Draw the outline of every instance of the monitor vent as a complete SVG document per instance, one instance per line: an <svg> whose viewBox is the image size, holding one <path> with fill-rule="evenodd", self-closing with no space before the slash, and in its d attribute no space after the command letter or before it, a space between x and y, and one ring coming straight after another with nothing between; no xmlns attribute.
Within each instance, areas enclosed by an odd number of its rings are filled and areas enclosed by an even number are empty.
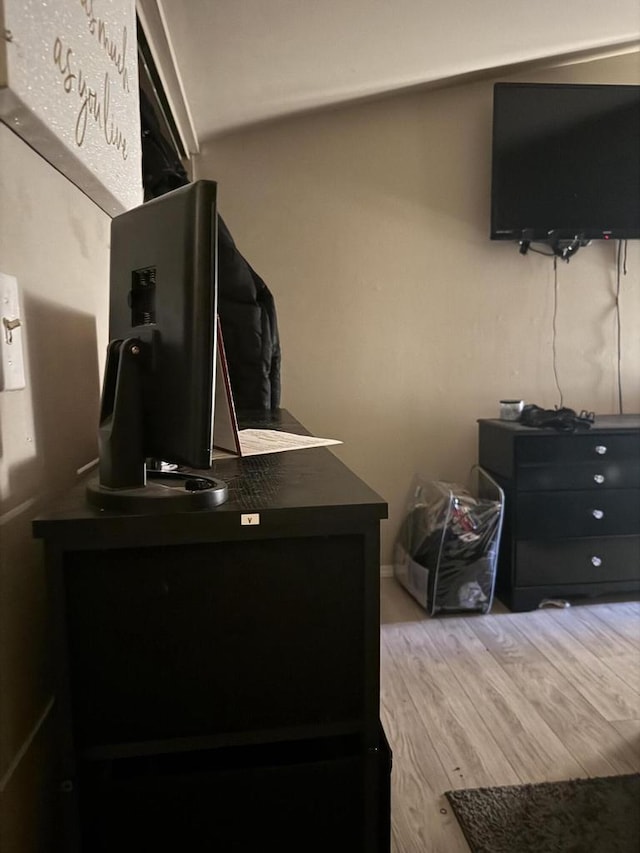
<svg viewBox="0 0 640 853"><path fill-rule="evenodd" d="M148 267L133 271L132 276L132 285L129 297L129 305L131 309L131 327L154 325L156 321L156 267Z"/></svg>

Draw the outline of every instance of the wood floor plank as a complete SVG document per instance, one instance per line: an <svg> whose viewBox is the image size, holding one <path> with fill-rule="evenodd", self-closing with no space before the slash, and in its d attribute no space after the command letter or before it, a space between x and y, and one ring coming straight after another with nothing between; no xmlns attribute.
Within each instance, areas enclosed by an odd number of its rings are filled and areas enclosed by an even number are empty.
<svg viewBox="0 0 640 853"><path fill-rule="evenodd" d="M588 648L591 653L598 657L605 657L622 653L640 655L639 643L632 640L628 631L626 635L615 630L607 622L596 618L599 612L603 612L600 606L596 605L576 606L564 611L549 611L547 615L552 620L556 620L584 646ZM626 622L629 618L625 615L622 620Z"/></svg>
<svg viewBox="0 0 640 853"><path fill-rule="evenodd" d="M476 637L469 621L459 620L451 623L432 623L423 627L444 654L450 653L445 660L457 678L460 690L465 692L471 704L491 731L499 734L501 744L508 744L508 758L522 781L553 781L585 775L582 767L506 671L483 646L480 651L474 643L472 655L461 653L452 642L452 631L456 632L461 643Z"/></svg>
<svg viewBox="0 0 640 853"><path fill-rule="evenodd" d="M449 778L444 769L429 732L425 730L418 742L411 738L411 733L421 729L422 720L415 703L420 701L421 690L416 685L406 683L400 668L396 666L392 658L388 640L381 647L381 666L387 675L381 686L381 713L387 734L411 766L414 774L423 778L424 783L436 793L445 790L449 784Z"/></svg>
<svg viewBox="0 0 640 853"><path fill-rule="evenodd" d="M640 694L640 660L638 654L625 652L620 654L613 654L610 656L601 658L603 665L607 666L639 694ZM632 719L640 719L640 701L636 708L636 712Z"/></svg>
<svg viewBox="0 0 640 853"><path fill-rule="evenodd" d="M393 752L392 797L392 817L396 851L410 853L469 853L460 828L443 795L451 786L429 733L422 730L422 721L415 704L415 696L404 682L399 669L391 664L387 651L383 649L381 653L382 666L387 674L381 689L381 718ZM423 731L418 739L414 735L416 731Z"/></svg>
<svg viewBox="0 0 640 853"><path fill-rule="evenodd" d="M505 664L513 680L528 698L558 737L572 753L584 769L584 776L603 776L621 773L635 772L638 768L625 743L613 725L596 713L591 703L586 700L583 694L567 681L563 670L550 663L542 664Z"/></svg>
<svg viewBox="0 0 640 853"><path fill-rule="evenodd" d="M635 665L640 607L636 602L585 605L561 611L544 610L512 614L497 606L487 615L440 616L432 619L392 577L381 582L381 717L393 752L392 787L392 853L469 853L460 830L443 796L446 789L542 781L562 777L615 775L640 771L640 724L637 714L639 693Z"/></svg>
<svg viewBox="0 0 640 853"><path fill-rule="evenodd" d="M602 663L589 649L574 638L563 626L558 618L559 611L536 611L525 614L526 618L514 626L532 641L551 663L564 670L568 682L578 689L606 720L632 719L637 716L640 703L640 694ZM567 618L568 611L564 611L561 615Z"/></svg>
<svg viewBox="0 0 640 853"><path fill-rule="evenodd" d="M514 629L514 620L518 619L519 614L503 614L499 616L492 614L490 618L472 618L469 623L471 628L489 651L502 663L543 662L544 656L524 634Z"/></svg>
<svg viewBox="0 0 640 853"><path fill-rule="evenodd" d="M412 813L408 813L404 801L397 799L392 793L392 853L469 853L469 849L458 823L445 797L439 798L440 805L426 800L422 807Z"/></svg>
<svg viewBox="0 0 640 853"><path fill-rule="evenodd" d="M623 637L633 644L636 649L640 649L640 610L624 604L616 604L614 605L598 605L593 607L593 616L595 620L603 622L616 633Z"/></svg>
<svg viewBox="0 0 640 853"><path fill-rule="evenodd" d="M635 600L629 600L625 602L621 603L621 609L626 612L630 614L635 616L636 618L640 618L640 600L636 598Z"/></svg>
<svg viewBox="0 0 640 853"><path fill-rule="evenodd" d="M486 646L472 629L471 625L474 620L474 616L450 616L444 617L437 617L421 623L420 628L424 633L434 656L438 656L439 661L447 663L458 656L487 656ZM414 640L419 642L419 633L415 632Z"/></svg>
<svg viewBox="0 0 640 853"><path fill-rule="evenodd" d="M640 764L640 720L626 720L624 721L616 721L612 723L615 728L624 738L636 757L636 769Z"/></svg>
<svg viewBox="0 0 640 853"><path fill-rule="evenodd" d="M494 784L488 780L501 779L500 784L516 784L521 780L498 746L492 734L463 694L455 677L448 667L429 655L424 640L412 646L402 634L396 631L395 635L383 635L383 641L387 646L393 663L400 671L404 681L411 693L425 730L429 732L436 747L452 788L456 788Z"/></svg>

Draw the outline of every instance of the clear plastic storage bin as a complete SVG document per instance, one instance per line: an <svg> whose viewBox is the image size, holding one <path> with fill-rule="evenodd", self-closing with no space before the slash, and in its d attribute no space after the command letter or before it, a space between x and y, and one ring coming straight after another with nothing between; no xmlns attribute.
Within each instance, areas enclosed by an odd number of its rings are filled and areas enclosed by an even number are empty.
<svg viewBox="0 0 640 853"><path fill-rule="evenodd" d="M427 480L417 476L410 492L407 515L402 524L394 547L394 576L431 615L441 612L468 611L488 612L492 607L504 508L504 492L483 468L475 465L472 470L473 485L469 488L457 483Z"/></svg>

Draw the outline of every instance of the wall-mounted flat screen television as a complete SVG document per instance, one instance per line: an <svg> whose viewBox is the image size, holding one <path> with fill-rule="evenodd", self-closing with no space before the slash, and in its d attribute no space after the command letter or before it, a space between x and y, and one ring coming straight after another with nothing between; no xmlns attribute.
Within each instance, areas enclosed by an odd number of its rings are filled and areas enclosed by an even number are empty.
<svg viewBox="0 0 640 853"><path fill-rule="evenodd" d="M595 239L640 239L640 85L496 83L494 87L493 118L491 208L491 239L553 242L578 239L582 244Z"/></svg>

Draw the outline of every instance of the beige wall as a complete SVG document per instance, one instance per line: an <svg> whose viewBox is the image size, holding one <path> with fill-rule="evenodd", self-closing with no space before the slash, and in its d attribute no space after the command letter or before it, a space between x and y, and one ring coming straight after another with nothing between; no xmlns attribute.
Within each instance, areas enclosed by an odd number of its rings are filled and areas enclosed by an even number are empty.
<svg viewBox="0 0 640 853"><path fill-rule="evenodd" d="M204 146L195 176L219 180L221 211L244 255L268 283L276 299L283 349L283 403L313 432L345 442L336 452L390 503L390 520L383 525L383 564L392 563L392 547L413 473L465 482L476 457L476 418L496 416L500 397L517 397L548 408L560 403L552 363L553 261L535 254L520 256L516 245L488 241L492 81L483 81L440 90L423 91L283 121L225 137ZM615 244L598 243L582 249L569 263L558 262L557 369L565 406L616 412ZM628 275L622 282L622 373L625 411L640 411L640 243L628 243ZM640 60L634 55L535 74L542 81L640 82Z"/></svg>
<svg viewBox="0 0 640 853"><path fill-rule="evenodd" d="M97 456L96 430L100 387L99 370L106 347L108 299L108 257L109 217L8 129L0 123L0 271L16 276L21 290L26 380L26 389L0 393L0 850L4 853L26 853L40 849L46 832L42 823L47 721L52 696L45 626L45 582L40 545L31 538L31 520L47 500L76 482L76 471Z"/></svg>

